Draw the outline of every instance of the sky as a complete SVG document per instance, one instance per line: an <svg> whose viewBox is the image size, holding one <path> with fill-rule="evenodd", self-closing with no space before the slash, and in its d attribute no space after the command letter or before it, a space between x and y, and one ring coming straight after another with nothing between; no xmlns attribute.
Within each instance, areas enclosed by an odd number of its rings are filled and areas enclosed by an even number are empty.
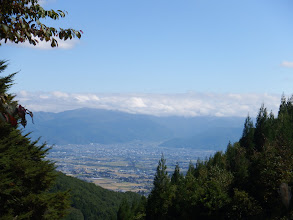
<svg viewBox="0 0 293 220"><path fill-rule="evenodd" d="M287 98L292 95L293 73L293 0L247 0L243 1L227 0L106 0L87 1L65 0L42 0L41 4L46 9L59 9L69 11L66 17L57 21L45 20L48 24L57 27L70 27L83 32L82 38L58 43L60 48L54 49L43 43L35 47L26 44L16 45L9 43L0 45L0 59L8 60L10 64L6 74L19 71L15 78L15 84L11 90L22 104L34 111L62 111L82 107L90 107L111 109L143 114L197 116L202 115L229 116L239 116L244 117L248 114L255 116L262 103L276 114L283 92Z"/></svg>

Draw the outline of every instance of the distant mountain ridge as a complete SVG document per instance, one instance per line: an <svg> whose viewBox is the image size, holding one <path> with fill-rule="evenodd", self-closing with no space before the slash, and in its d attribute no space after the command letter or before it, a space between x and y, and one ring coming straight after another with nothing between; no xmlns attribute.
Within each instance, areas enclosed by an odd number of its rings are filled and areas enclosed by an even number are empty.
<svg viewBox="0 0 293 220"><path fill-rule="evenodd" d="M229 140L232 142L237 141L241 135L245 118L235 117L225 117L203 116L189 118L176 116L164 117L158 117L149 115L133 114L117 111L98 109L82 108L58 113L40 112L34 112L34 118L35 124L28 123L28 127L23 132L32 131L31 137L35 139L41 136L41 141L45 141L49 144L80 144L99 143L103 144L124 143L136 140L143 141L160 141L164 142L161 146L172 147L201 147L205 145L208 147L219 144L223 144L227 145Z"/></svg>
<svg viewBox="0 0 293 220"><path fill-rule="evenodd" d="M241 128L222 128L221 127L217 128L209 129L209 131L204 131L190 137L180 138L174 138L166 141L159 145L164 147L189 148L206 149L219 151L220 150L224 151L230 141L232 143L238 141L242 130Z"/></svg>
<svg viewBox="0 0 293 220"><path fill-rule="evenodd" d="M27 130L33 131L33 137L42 136L44 140L51 144L81 144L96 143L107 144L128 142L133 140L152 141L156 141L172 137L171 132L163 126L151 120L149 116L137 115L114 111L95 109L87 109L83 108L83 109L72 110L58 113L36 112L35 115L35 124L28 126Z"/></svg>

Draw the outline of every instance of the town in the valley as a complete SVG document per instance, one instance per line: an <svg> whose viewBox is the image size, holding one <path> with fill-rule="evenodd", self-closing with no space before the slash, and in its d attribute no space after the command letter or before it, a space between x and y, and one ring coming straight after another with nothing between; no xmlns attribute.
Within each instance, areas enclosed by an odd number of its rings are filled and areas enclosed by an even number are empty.
<svg viewBox="0 0 293 220"><path fill-rule="evenodd" d="M48 155L48 159L56 162L57 170L61 171L66 174L72 176L94 183L104 188L116 191L131 191L146 195L150 192L159 159L164 155L168 169L169 174L173 173L176 163L178 163L182 172L186 172L190 163L196 164L196 160L203 160L216 152L212 150L202 150L187 148L168 148L160 147L160 143L156 142L149 142L147 143L136 141L129 143L105 145L92 143L87 145L79 145L75 144L63 145L54 145Z"/></svg>

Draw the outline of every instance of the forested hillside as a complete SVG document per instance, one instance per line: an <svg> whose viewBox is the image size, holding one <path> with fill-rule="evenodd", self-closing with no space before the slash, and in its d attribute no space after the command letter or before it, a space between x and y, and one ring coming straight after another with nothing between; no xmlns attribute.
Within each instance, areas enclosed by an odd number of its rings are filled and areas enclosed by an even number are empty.
<svg viewBox="0 0 293 220"><path fill-rule="evenodd" d="M291 199L291 187L293 183L293 176L292 172L293 164L293 106L292 99L286 100L283 96L281 102L277 118L271 113L267 113L267 109L263 105L260 109L254 125L250 117L245 120L243 132L242 136L239 141L233 144L229 143L225 152L218 152L206 161L198 161L195 165L191 163L185 176L180 172L180 168L178 164L170 178L166 170L166 162L163 156L159 162L154 180L154 187L147 200L145 215L147 219L260 219L293 219L293 213Z"/></svg>
<svg viewBox="0 0 293 220"><path fill-rule="evenodd" d="M138 194L130 192L123 193L121 192L116 192L104 189L103 188L92 183L88 183L73 177L66 176L65 174L59 172L57 177L56 184L52 189L53 192L65 191L69 190L69 194L71 203L71 208L67 217L64 218L64 220L69 220L76 219L80 220L83 219L87 220L92 219L99 219L103 220L108 219L116 219L118 210L121 203L125 201L131 206L139 203L141 196Z"/></svg>

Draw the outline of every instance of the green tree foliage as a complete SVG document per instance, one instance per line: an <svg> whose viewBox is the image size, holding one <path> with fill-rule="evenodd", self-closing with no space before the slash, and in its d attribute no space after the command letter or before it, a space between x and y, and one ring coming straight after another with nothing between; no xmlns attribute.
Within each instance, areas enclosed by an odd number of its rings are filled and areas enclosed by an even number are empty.
<svg viewBox="0 0 293 220"><path fill-rule="evenodd" d="M237 190L239 189L235 188L233 193L231 209L227 212L227 216L228 216L233 219L258 219L260 216L261 211L262 213L262 209L261 207L256 200L252 197L245 191Z"/></svg>
<svg viewBox="0 0 293 220"><path fill-rule="evenodd" d="M146 199L143 195L139 201L135 200L131 203L133 204L130 203L129 199L124 199L120 205L118 211L117 216L117 220L135 220L144 219L145 217L145 213Z"/></svg>
<svg viewBox="0 0 293 220"><path fill-rule="evenodd" d="M56 11L52 10L46 10L39 5L39 0L0 0L0 40L4 40L5 42L10 41L14 43L24 42L26 41L35 46L39 41L50 41L52 47L58 46L57 38L64 40L71 39L75 37L81 38L81 31L77 31L73 29L69 28L65 29L60 28L59 31L57 28L51 27L46 26L43 22L44 19L49 18L55 20L65 17L67 12L59 10Z"/></svg>
<svg viewBox="0 0 293 220"><path fill-rule="evenodd" d="M103 220L110 219L116 219L118 210L122 205L123 209L119 211L125 211L132 215L140 213L144 213L144 209L145 205L140 204L141 195L131 192L126 192L126 193L110 191L103 188L94 184L83 181L73 177L67 176L65 174L58 172L56 183L51 190L53 192L65 191L69 191L71 204L71 209L69 209L69 214L64 220L73 220L76 213L81 217L80 219L90 220L91 219L99 219ZM125 202L127 202L127 208L125 208ZM124 215L120 215L120 217Z"/></svg>
<svg viewBox="0 0 293 220"><path fill-rule="evenodd" d="M286 101L285 97L283 96L281 100L281 102L278 114L277 122L275 128L276 134L277 132L277 136L276 140L278 141L278 145L283 145L288 144L291 146L293 143L293 136L292 132L293 126L293 105L292 107L293 96L289 99L291 100Z"/></svg>
<svg viewBox="0 0 293 220"><path fill-rule="evenodd" d="M254 136L254 142L256 146L254 147L259 151L263 149L266 139L267 127L267 120L268 116L267 115L267 111L265 107L264 109L264 105L262 105L257 116L256 122L256 126Z"/></svg>
<svg viewBox="0 0 293 220"><path fill-rule="evenodd" d="M233 182L234 185L241 189L245 189L249 187L249 180L248 182L249 172L250 162L246 154L246 150L250 150L247 148L241 147L240 143L236 143L232 146L230 142L227 147L226 154L227 169L232 173L234 177Z"/></svg>
<svg viewBox="0 0 293 220"><path fill-rule="evenodd" d="M36 141L31 141L26 135L22 135L20 130L11 126L10 124L0 121L0 219L58 219L65 215L65 210L69 207L68 196L67 192L57 192L53 193L49 192L50 187L54 184L55 176L55 167L52 162L45 159L49 148L44 144L39 146ZM11 102L14 102L13 96L7 93L8 88L11 86L13 74L0 78L0 91L7 94ZM5 66L2 61L0 64L0 71L5 70Z"/></svg>
<svg viewBox="0 0 293 220"><path fill-rule="evenodd" d="M62 218L62 220L83 220L85 219L83 214L80 209L78 209L71 207L68 211L69 213L65 216L67 217Z"/></svg>
<svg viewBox="0 0 293 220"><path fill-rule="evenodd" d="M254 147L253 143L255 129L252 121L250 117L248 116L245 121L244 126L243 133L241 139L239 141L240 145L245 148L247 153L251 155L252 154L253 154Z"/></svg>
<svg viewBox="0 0 293 220"><path fill-rule="evenodd" d="M175 169L171 177L171 204L169 207L167 217L168 215L168 219L179 219L181 216L181 211L182 213L181 207L185 205L183 203L183 199L182 195L183 189L182 187L184 183L184 177L180 170L179 164L177 163L175 167Z"/></svg>
<svg viewBox="0 0 293 220"><path fill-rule="evenodd" d="M154 213L158 212L158 204L162 204L163 209L168 205L168 212L160 212L160 219L293 219L293 205L291 199L291 189L293 182L293 96L287 100L282 96L278 117L275 118L272 113L268 114L266 108L262 105L257 116L255 125L253 125L251 118L248 116L244 124L243 134L239 141L233 144L229 143L225 153L218 152L207 160L197 162L195 168L191 162L189 168L185 176L180 174L180 170L177 164L171 179L171 188L169 184L160 184L160 190L155 186L148 200L147 213ZM166 169L162 164L165 164L165 160L160 160L155 180L158 181L157 177L162 175ZM163 196L167 191L169 196ZM155 197L153 191L157 192ZM152 216L152 219L159 219Z"/></svg>
<svg viewBox="0 0 293 220"><path fill-rule="evenodd" d="M175 167L174 173L173 174L171 178L171 185L178 186L181 182L183 178L183 176L180 172L180 168L178 162Z"/></svg>
<svg viewBox="0 0 293 220"><path fill-rule="evenodd" d="M0 111L0 121L9 123L12 126L16 127L19 121L25 127L27 123L26 116L26 114L29 114L33 119L33 113L23 107L13 100L14 96L10 94L6 93L12 84L12 79L13 77L16 73L9 75L5 77L1 77L0 80ZM6 61L0 61L0 74L4 71L7 66L7 65Z"/></svg>
<svg viewBox="0 0 293 220"><path fill-rule="evenodd" d="M132 218L131 214L132 214L130 209L131 209L127 200L123 200L119 208L117 215L117 220L123 220L130 219Z"/></svg>
<svg viewBox="0 0 293 220"><path fill-rule="evenodd" d="M146 213L147 220L148 219L159 219L161 220L166 219L166 215L171 201L170 179L166 170L167 169L166 162L163 155L162 156L157 167L157 170L155 175L153 184L154 186L148 198Z"/></svg>
<svg viewBox="0 0 293 220"><path fill-rule="evenodd" d="M197 215L207 219L211 219L216 218L220 219L224 218L224 214L230 201L229 194L228 196L229 187L232 183L233 177L231 173L225 169L223 169L218 166L210 166L206 165L206 166L199 168L201 169L200 174L197 178L197 187L196 191L195 191L197 195L195 204L198 211Z"/></svg>

